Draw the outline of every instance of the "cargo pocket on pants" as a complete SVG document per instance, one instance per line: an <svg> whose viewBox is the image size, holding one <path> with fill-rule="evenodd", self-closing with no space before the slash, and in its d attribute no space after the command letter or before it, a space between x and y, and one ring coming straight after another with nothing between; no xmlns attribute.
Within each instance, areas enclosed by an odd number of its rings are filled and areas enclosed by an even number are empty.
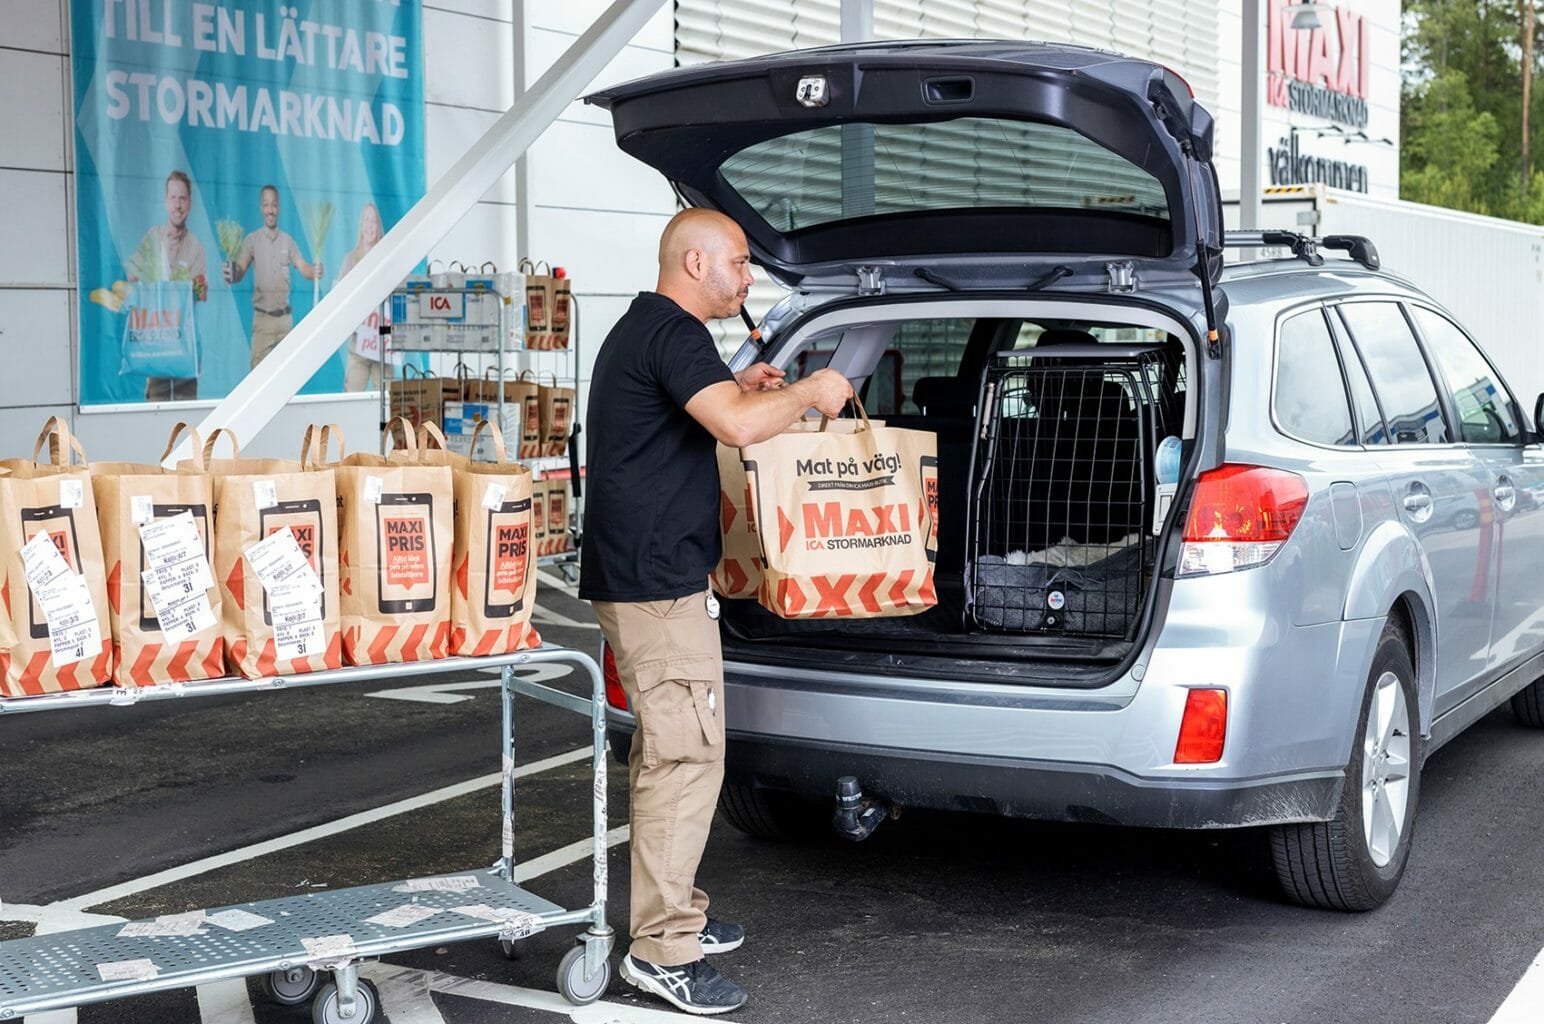
<svg viewBox="0 0 1544 1024"><path fill-rule="evenodd" d="M672 660L639 667L637 671L638 699L635 711L644 743L644 766L649 767L670 763L711 763L721 759L723 747L722 710L715 696L714 682L706 677L712 669L688 660Z"/></svg>

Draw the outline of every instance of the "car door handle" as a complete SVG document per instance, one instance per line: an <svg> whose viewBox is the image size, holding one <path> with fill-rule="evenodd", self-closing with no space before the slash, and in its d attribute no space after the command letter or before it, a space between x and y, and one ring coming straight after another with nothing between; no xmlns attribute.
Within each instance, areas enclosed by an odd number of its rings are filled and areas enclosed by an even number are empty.
<svg viewBox="0 0 1544 1024"><path fill-rule="evenodd" d="M1431 494L1420 492L1407 493L1403 500L1404 508L1413 515L1418 517L1430 513L1433 505Z"/></svg>
<svg viewBox="0 0 1544 1024"><path fill-rule="evenodd" d="M1516 490L1509 478L1501 477L1493 492L1494 499L1503 511L1509 511L1514 507L1516 500Z"/></svg>

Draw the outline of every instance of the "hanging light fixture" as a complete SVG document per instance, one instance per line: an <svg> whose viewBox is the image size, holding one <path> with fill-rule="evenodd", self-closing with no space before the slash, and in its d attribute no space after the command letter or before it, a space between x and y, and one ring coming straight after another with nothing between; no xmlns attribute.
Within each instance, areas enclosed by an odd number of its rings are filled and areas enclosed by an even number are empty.
<svg viewBox="0 0 1544 1024"><path fill-rule="evenodd" d="M1285 12L1292 12L1290 26L1293 30L1306 30L1322 28L1322 23L1315 8L1315 0L1302 0L1301 3L1285 5Z"/></svg>

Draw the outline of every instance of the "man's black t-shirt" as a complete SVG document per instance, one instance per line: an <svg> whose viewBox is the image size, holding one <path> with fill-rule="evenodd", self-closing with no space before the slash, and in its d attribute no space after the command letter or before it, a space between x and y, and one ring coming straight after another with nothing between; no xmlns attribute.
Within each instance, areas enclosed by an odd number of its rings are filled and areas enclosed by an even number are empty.
<svg viewBox="0 0 1544 1024"><path fill-rule="evenodd" d="M587 470L580 594L586 600L629 602L664 600L701 592L720 556L719 489L714 437L683 409L687 402L705 387L734 379L704 325L670 299L653 292L640 293L603 342L593 371L586 422Z"/></svg>

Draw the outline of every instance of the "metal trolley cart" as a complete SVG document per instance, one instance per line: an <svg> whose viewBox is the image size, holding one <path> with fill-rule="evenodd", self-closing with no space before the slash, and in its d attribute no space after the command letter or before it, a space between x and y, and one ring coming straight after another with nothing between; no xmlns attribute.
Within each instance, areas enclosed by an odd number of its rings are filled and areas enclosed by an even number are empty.
<svg viewBox="0 0 1544 1024"><path fill-rule="evenodd" d="M491 868L282 898L0 942L0 1022L30 1014L238 978L262 976L265 993L280 1004L297 1005L310 1000L315 1024L368 1024L380 1012L380 996L371 983L357 977L360 965L386 955L479 938L496 938L510 956L525 937L546 929L571 924L588 926L558 965L557 988L568 1001L581 1005L598 999L608 986L613 932L607 925L605 700L602 673L588 655L547 644L538 649L506 655L342 669L256 680L230 678L197 683L89 690L17 699L0 698L0 720L15 713L103 706L131 706L144 701L248 693L467 670L502 668L502 841L500 858ZM513 699L516 692L590 716L593 741L593 903L566 910L513 884ZM589 700L517 677L517 666L566 661L587 671L592 685Z"/></svg>

